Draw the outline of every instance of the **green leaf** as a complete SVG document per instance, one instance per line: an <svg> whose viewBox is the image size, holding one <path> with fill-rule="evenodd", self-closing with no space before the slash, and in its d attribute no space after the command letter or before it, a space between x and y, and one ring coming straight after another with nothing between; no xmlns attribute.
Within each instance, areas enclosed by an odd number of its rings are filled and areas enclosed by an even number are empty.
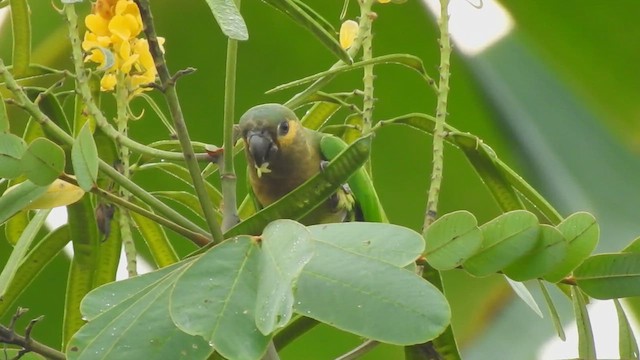
<svg viewBox="0 0 640 360"><path fill-rule="evenodd" d="M198 198L194 194L184 191L155 191L150 193L159 198L163 198L179 204L183 206L190 211L201 218L205 218L204 217ZM219 221L223 216L215 209Z"/></svg>
<svg viewBox="0 0 640 360"><path fill-rule="evenodd" d="M337 67L287 83L278 86L267 91L266 94L269 94L305 84L327 76L338 74L362 68L368 65L389 64L397 64L405 66L414 70L421 74L425 78L427 75L421 59L415 56L407 54L391 54L381 56L368 60L357 62L350 65L346 65Z"/></svg>
<svg viewBox="0 0 640 360"><path fill-rule="evenodd" d="M549 311L550 315L559 338L563 341L566 341L566 337L558 312L552 299L543 281L539 280L538 281L539 284Z"/></svg>
<svg viewBox="0 0 640 360"><path fill-rule="evenodd" d="M259 257L258 248L248 236L241 236L226 241L212 248L195 260L177 280L171 295L170 308L171 317L176 325L184 332L188 334L201 336L223 356L232 359L260 359L266 350L270 337L262 335L256 326L255 318L256 300L258 284L258 267Z"/></svg>
<svg viewBox="0 0 640 360"><path fill-rule="evenodd" d="M5 227L5 236L9 244L15 246L25 229L29 222L28 211L21 211L12 217L6 222Z"/></svg>
<svg viewBox="0 0 640 360"><path fill-rule="evenodd" d="M615 305L619 326L619 355L621 359L637 359L640 357L640 353L638 347L631 325L618 299L614 299L613 301Z"/></svg>
<svg viewBox="0 0 640 360"><path fill-rule="evenodd" d="M161 278L147 287L137 291L98 316L92 319L75 334L67 348L67 356L68 360L95 359L121 359L125 360L144 359L206 359L212 351L211 347L202 338L186 334L176 327L172 322L168 312L171 291L176 279L186 267L182 267ZM91 313L99 312L98 309L91 309ZM83 302L83 311L88 307ZM96 295L91 293L88 298Z"/></svg>
<svg viewBox="0 0 640 360"><path fill-rule="evenodd" d="M450 133L449 135L465 154L467 158L487 187L500 207L504 211L511 211L525 208L520 198L503 173L497 165L497 157L494 151L475 136L465 133Z"/></svg>
<svg viewBox="0 0 640 360"><path fill-rule="evenodd" d="M206 0L206 2L209 6L215 18L223 33L228 37L235 40L248 40L248 33L246 25L234 1L235 0Z"/></svg>
<svg viewBox="0 0 640 360"><path fill-rule="evenodd" d="M565 258L569 244L560 231L554 227L545 224L540 226L540 230L535 248L516 262L504 269L504 273L513 280L522 281L539 278L541 277L561 263Z"/></svg>
<svg viewBox="0 0 640 360"><path fill-rule="evenodd" d="M543 318L543 315L538 305L530 292L526 286L521 282L514 281L505 276L505 279L516 294L519 298L525 302L539 317Z"/></svg>
<svg viewBox="0 0 640 360"><path fill-rule="evenodd" d="M0 135L10 133L10 124L8 116L6 111L6 107L3 96L1 94L0 97ZM0 140L0 144L4 143ZM1 170L2 166L0 166Z"/></svg>
<svg viewBox="0 0 640 360"><path fill-rule="evenodd" d="M80 310L80 304L85 295L93 289L95 268L99 238L96 219L91 199L88 195L79 201L67 207L69 229L74 253L70 263L65 299L65 316L63 320L63 349L71 337L85 323Z"/></svg>
<svg viewBox="0 0 640 360"><path fill-rule="evenodd" d="M397 267L404 267L414 262L424 250L424 241L418 233L408 228L396 225L383 223L352 222L348 223L339 223L315 225L307 227L315 240L334 245L345 251L368 257L391 264Z"/></svg>
<svg viewBox="0 0 640 360"><path fill-rule="evenodd" d="M186 266L192 263L196 258L191 258L175 264L148 273L124 280L107 284L93 290L84 298L81 304L81 309L84 319L90 322L99 316L111 310L116 306L134 297L139 293L144 293L155 286L169 276L171 276L185 270Z"/></svg>
<svg viewBox="0 0 640 360"><path fill-rule="evenodd" d="M23 74L17 75L14 74L14 78L17 80L22 80L39 78L53 74L59 73L59 71L46 66L41 65L37 64L31 64L26 70ZM13 72L14 66L11 65L7 66L8 70ZM0 83L4 85L4 77L0 75Z"/></svg>
<svg viewBox="0 0 640 360"><path fill-rule="evenodd" d="M434 268L438 270L447 270L455 268L459 266L478 250L482 242L482 233L478 227L476 218L469 211L461 210L446 214L438 219L427 228L425 236L426 242L426 249L424 255L428 263Z"/></svg>
<svg viewBox="0 0 640 360"><path fill-rule="evenodd" d="M58 127L62 128L65 132L70 133L71 131L68 120L60 102L56 95L45 92L45 90L36 88L37 89L30 89L26 92L32 100L38 99L38 105L41 111L49 117ZM55 140L58 137L47 127L43 127L43 131L48 135L47 137ZM56 140L57 143L64 146L65 144Z"/></svg>
<svg viewBox="0 0 640 360"><path fill-rule="evenodd" d="M0 274L0 300L2 300L13 280L32 243L43 225L46 218L50 211L48 210L42 210L37 212L28 224L10 255Z"/></svg>
<svg viewBox="0 0 640 360"><path fill-rule="evenodd" d="M68 225L64 225L48 233L42 240L38 242L35 246L23 259L11 282L4 293L0 305L0 317L2 317L9 311L13 310L12 305L37 276L56 256L70 240Z"/></svg>
<svg viewBox="0 0 640 360"><path fill-rule="evenodd" d="M347 181L351 175L361 167L368 158L371 144L371 135L361 138L352 144L329 163L322 171L282 198L258 212L232 228L225 234L226 238L241 234L260 234L265 226L274 219L285 218L297 220L303 217L322 201L326 200L336 189Z"/></svg>
<svg viewBox="0 0 640 360"><path fill-rule="evenodd" d="M30 13L29 6L26 0L10 0L13 37L13 58L12 63L13 69L13 73L17 78L25 74L30 64L31 52L31 36Z"/></svg>
<svg viewBox="0 0 640 360"><path fill-rule="evenodd" d="M590 322L588 313L583 295L578 287L573 286L571 289L572 302L578 331L579 349L579 358L582 360L596 360L596 355L595 344Z"/></svg>
<svg viewBox="0 0 640 360"><path fill-rule="evenodd" d="M311 15L308 13L301 7L297 5L295 1L289 0L262 0L287 15L299 25L305 28L315 35L318 40L341 60L349 65L353 61L349 55L340 45L332 33L330 33L313 17L317 14Z"/></svg>
<svg viewBox="0 0 640 360"><path fill-rule="evenodd" d="M496 272L503 269L517 260L526 254L536 245L536 241L539 231L539 226L536 216L527 211L521 210L516 210L504 214L481 226L483 238L483 242L478 252L467 260L464 264L464 268L471 274L475 276L485 276Z"/></svg>
<svg viewBox="0 0 640 360"><path fill-rule="evenodd" d="M332 115L336 113L341 107L338 103L324 102L317 102L309 109L301 119L301 123L306 127L313 130L318 130L330 119Z"/></svg>
<svg viewBox="0 0 640 360"><path fill-rule="evenodd" d="M43 186L48 185L53 182L56 178L63 173L65 165L65 154L61 147L46 138L36 138L29 146L22 157L22 167L25 174L34 184Z"/></svg>
<svg viewBox="0 0 640 360"><path fill-rule="evenodd" d="M338 33L334 26L311 7L301 0L291 0L298 6L306 13L311 17L321 26L329 33L332 34Z"/></svg>
<svg viewBox="0 0 640 360"><path fill-rule="evenodd" d="M157 169L179 180L192 188L192 181L188 170L182 166L176 164L164 162L160 162L158 163L151 163L142 165L138 168L138 172L145 170ZM222 200L222 196L219 190L210 183L205 181L205 186L208 194L215 206L219 206Z"/></svg>
<svg viewBox="0 0 640 360"><path fill-rule="evenodd" d="M47 191L47 187L40 186L36 185L29 181L25 181L9 189L0 197L0 224L2 224L18 212L26 207L35 200L43 195Z"/></svg>
<svg viewBox="0 0 640 360"><path fill-rule="evenodd" d="M444 331L450 320L450 310L446 299L435 287L412 272L395 266L383 261L340 248L338 244L332 244L322 241L315 241L315 254L309 263L304 267L295 291L295 308L298 313L360 336L387 343L402 345L422 343L434 338Z"/></svg>
<svg viewBox="0 0 640 360"><path fill-rule="evenodd" d="M634 240L627 246L621 251L623 252L636 253L640 253L640 237L639 237Z"/></svg>
<svg viewBox="0 0 640 360"><path fill-rule="evenodd" d="M302 224L289 220L278 220L269 224L265 229L262 235L262 249L259 260L259 281L256 302L255 319L258 329L265 335L271 334L275 330L284 326L289 322L293 313L293 306L294 302L293 289L298 278L303 268L309 261L313 254L313 245L311 241L311 233Z"/></svg>
<svg viewBox="0 0 640 360"><path fill-rule="evenodd" d="M595 255L586 259L573 273L578 285L585 293L594 298L601 299L609 299L636 296L640 296L640 254L636 253L623 253L619 254L603 254Z"/></svg>
<svg viewBox="0 0 640 360"><path fill-rule="evenodd" d="M347 144L350 144L359 138L362 134L364 127L364 117L360 114L350 114L345 120L345 124L346 126L342 137Z"/></svg>
<svg viewBox="0 0 640 360"><path fill-rule="evenodd" d="M82 189L88 192L91 191L97 180L98 170L98 154L96 145L93 136L89 127L89 121L84 124L73 144L71 152L72 163L78 184Z"/></svg>
<svg viewBox="0 0 640 360"><path fill-rule="evenodd" d="M133 211L129 213L136 225L137 230L138 230L150 251L153 258L158 267L162 268L177 262L179 258L164 230L159 224ZM151 210L147 206L138 201L135 201L136 205L141 206L147 210Z"/></svg>
<svg viewBox="0 0 640 360"><path fill-rule="evenodd" d="M21 159L27 148L26 144L23 139L15 135L8 133L0 133L0 178L13 179L19 176L22 172L22 168Z"/></svg>
<svg viewBox="0 0 640 360"><path fill-rule="evenodd" d="M566 257L559 265L544 276L544 279L550 282L557 282L566 276L586 259L596 247L599 237L599 226L592 214L584 212L573 213L557 226L569 244Z"/></svg>

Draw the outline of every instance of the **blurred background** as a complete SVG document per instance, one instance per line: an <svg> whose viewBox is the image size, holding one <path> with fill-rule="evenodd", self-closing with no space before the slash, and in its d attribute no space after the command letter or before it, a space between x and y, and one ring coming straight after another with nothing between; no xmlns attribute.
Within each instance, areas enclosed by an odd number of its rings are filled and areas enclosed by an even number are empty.
<svg viewBox="0 0 640 360"><path fill-rule="evenodd" d="M482 9L475 8L481 0L451 0L451 29L456 43L451 68L452 75L448 123L480 137L504 160L547 197L565 216L580 209L594 213L600 223L602 236L597 252L618 251L640 234L637 205L640 195L640 76L640 26L637 21L640 2L628 0L611 2L557 1L553 0L484 2ZM444 274L446 291L453 310L453 326L465 359L556 359L577 357L577 345L568 342L564 347L548 343L555 335L550 318L540 319L521 302L499 276L476 279L456 270ZM167 61L172 72L192 66L198 71L179 80L178 90L192 140L221 145L226 41L205 2L156 0L151 4L159 35L164 36ZM327 69L337 60L314 37L264 2L244 0L241 9L249 30L249 40L239 45L236 118L253 105L268 102L285 102L301 88L265 96L264 92L276 85ZM374 182L391 221L418 230L422 226L431 161L431 138L406 127L386 127L375 137L373 153ZM439 57L438 32L432 10L437 2L410 0L404 4L378 4L374 8L378 15L374 23L374 55L409 53L420 57L431 77L437 77ZM434 113L436 95L415 72L393 65L376 66L374 120L381 120L412 112ZM48 344L59 347L68 259L61 253L15 304L31 309L30 317L46 314L46 319L35 327L34 337ZM498 207L461 153L447 146L440 214L467 208L483 223L499 214ZM49 1L31 1L33 36L33 62L57 68L71 68L65 23ZM282 352L283 359L330 359L359 344L361 339L321 325ZM169 137L153 112L146 108L145 116L132 124L130 135L144 143ZM595 325L599 358L617 358L616 323ZM339 29L342 1L308 0L304 1ZM134 178L150 190L180 188L168 175L140 174ZM355 71L335 79L324 91L349 91L361 87L361 72ZM402 359L402 349L384 344L363 358L367 359ZM11 55L11 29L8 17L0 29L0 57L9 60ZM571 320L570 303L556 290L552 293L569 328ZM20 134L28 119L16 109L10 109L12 132ZM174 237L174 243L181 255L192 251L190 242ZM244 195L244 160L238 157L239 193ZM10 248L6 241L0 241L0 265L6 261ZM640 314L640 302L633 298L625 304L635 315ZM346 17L354 19L360 11L353 0ZM133 103L133 112L141 112L147 105L141 99ZM111 98L103 96L106 111L112 116ZM86 1L79 5L85 14L91 7ZM333 121L342 121L346 113L337 113ZM159 94L151 94L166 108Z"/></svg>

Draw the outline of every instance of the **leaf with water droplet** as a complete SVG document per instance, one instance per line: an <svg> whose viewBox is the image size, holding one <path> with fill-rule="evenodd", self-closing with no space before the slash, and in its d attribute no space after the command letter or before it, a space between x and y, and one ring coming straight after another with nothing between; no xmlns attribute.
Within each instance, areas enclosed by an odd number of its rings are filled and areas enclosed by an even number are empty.
<svg viewBox="0 0 640 360"><path fill-rule="evenodd" d="M259 271L260 275L256 307L256 325L263 334L268 334L288 323L292 316L294 303L293 288L303 268L309 261L313 254L313 247L311 239L311 234L303 225L291 220L278 220L269 224L265 229L262 235L262 250L260 254Z"/></svg>

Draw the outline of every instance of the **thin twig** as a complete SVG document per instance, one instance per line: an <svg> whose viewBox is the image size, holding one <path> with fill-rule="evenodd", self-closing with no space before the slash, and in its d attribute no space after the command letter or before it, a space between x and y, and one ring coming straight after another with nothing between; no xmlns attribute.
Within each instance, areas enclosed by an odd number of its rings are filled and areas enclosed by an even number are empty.
<svg viewBox="0 0 640 360"><path fill-rule="evenodd" d="M195 244L201 247L210 243L211 239L204 235L197 232L192 231L177 224L139 206L131 202L121 198L107 191L97 187L93 187L91 192L103 198L109 202L137 213L181 235L190 240ZM75 179L64 174L59 177L61 179L72 184L77 185L77 183Z"/></svg>
<svg viewBox="0 0 640 360"><path fill-rule="evenodd" d="M31 332L35 324L43 318L43 315L30 321L25 330L25 336L18 335L15 331L15 323L28 309L19 308L13 316L9 327L7 327L0 325L0 343L18 346L22 349L19 354L19 357L28 352L33 352L41 355L49 359L58 360L62 360L66 359L65 354L55 349L41 343L31 338Z"/></svg>
<svg viewBox="0 0 640 360"><path fill-rule="evenodd" d="M440 37L440 64L439 68L440 72L433 139L433 162L431 178L423 227L423 234L426 234L426 230L437 218L438 201L443 175L445 126L446 121L449 90L451 48L448 23L449 19L448 8L449 0L440 0L440 17L439 21ZM412 346L405 349L422 359L461 359L451 325L448 325L444 332L432 341ZM424 262L422 274L423 278L430 282L440 291L444 293L444 289L440 272Z"/></svg>
<svg viewBox="0 0 640 360"><path fill-rule="evenodd" d="M451 47L448 26L448 6L449 0L440 0L441 12L439 21L440 29L440 78L438 86L438 94L436 112L436 122L433 137L433 162L430 186L428 194L426 213L424 219L423 232L427 229L430 224L434 222L437 216L438 202L442 180L443 168L444 139L445 135L444 127L446 120L449 89Z"/></svg>
<svg viewBox="0 0 640 360"><path fill-rule="evenodd" d="M144 25L144 31L149 44L149 48L154 60L160 80L166 86L164 92L174 124L175 129L183 152L187 167L191 176L197 197L198 197L206 221L213 238L214 242L221 242L223 239L221 228L216 219L215 212L211 200L208 196L198 163L197 162L182 112L176 89L174 84L170 82L171 77L155 31L152 14L150 10L150 5L148 0L134 0L139 8Z"/></svg>

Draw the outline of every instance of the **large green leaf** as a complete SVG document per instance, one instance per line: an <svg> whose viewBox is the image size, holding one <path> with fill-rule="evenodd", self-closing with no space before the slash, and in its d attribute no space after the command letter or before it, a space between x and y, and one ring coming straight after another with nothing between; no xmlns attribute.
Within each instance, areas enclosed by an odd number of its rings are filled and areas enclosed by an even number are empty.
<svg viewBox="0 0 640 360"><path fill-rule="evenodd" d="M256 326L255 316L258 281L258 266L259 258L258 247L249 236L240 236L214 247L194 261L178 278L171 293L170 308L171 317L176 325L186 333L204 338L222 356L233 359L259 359L266 350L270 337L262 334Z"/></svg>
<svg viewBox="0 0 640 360"><path fill-rule="evenodd" d="M302 225L290 220L277 220L266 227L262 235L259 270L260 277L257 292L255 316L257 327L263 334L267 335L287 324L291 318L294 304L293 289L302 269L311 259L314 249L311 240L311 233Z"/></svg>
<svg viewBox="0 0 640 360"><path fill-rule="evenodd" d="M92 319L74 335L66 350L68 359L131 359L154 358L179 359L206 359L212 351L208 343L200 337L188 335L176 327L172 322L168 312L171 291L176 279L185 268L167 274L144 289L137 288L136 292L113 305L108 303L109 309ZM83 310L93 314L99 313L105 309L93 308L83 303Z"/></svg>
<svg viewBox="0 0 640 360"><path fill-rule="evenodd" d="M386 262L398 267L404 267L418 259L424 248L424 241L420 235L411 229L391 224L377 223L352 222L344 223L314 225L307 228L315 240L335 245L344 250Z"/></svg>
<svg viewBox="0 0 640 360"><path fill-rule="evenodd" d="M464 268L470 273L475 276L485 276L503 269L523 256L536 246L539 229L538 220L532 213L522 210L516 210L502 215L487 223L481 226L483 238L483 242L478 252L467 260L464 264Z"/></svg>
<svg viewBox="0 0 640 360"><path fill-rule="evenodd" d="M117 305L127 301L141 292L146 292L151 288L155 286L173 273L178 273L184 270L185 266L191 263L196 258L192 258L181 262L158 270L121 281L110 283L97 288L91 291L83 300L81 304L81 309L84 319L91 321L102 314L111 310Z"/></svg>
<svg viewBox="0 0 640 360"><path fill-rule="evenodd" d="M405 345L425 342L434 338L444 331L450 320L450 311L446 299L435 287L410 271L402 269L383 261L340 248L338 244L332 244L322 241L315 241L315 253L311 261L304 267L295 291L295 308L298 313L364 337L388 343Z"/></svg>

